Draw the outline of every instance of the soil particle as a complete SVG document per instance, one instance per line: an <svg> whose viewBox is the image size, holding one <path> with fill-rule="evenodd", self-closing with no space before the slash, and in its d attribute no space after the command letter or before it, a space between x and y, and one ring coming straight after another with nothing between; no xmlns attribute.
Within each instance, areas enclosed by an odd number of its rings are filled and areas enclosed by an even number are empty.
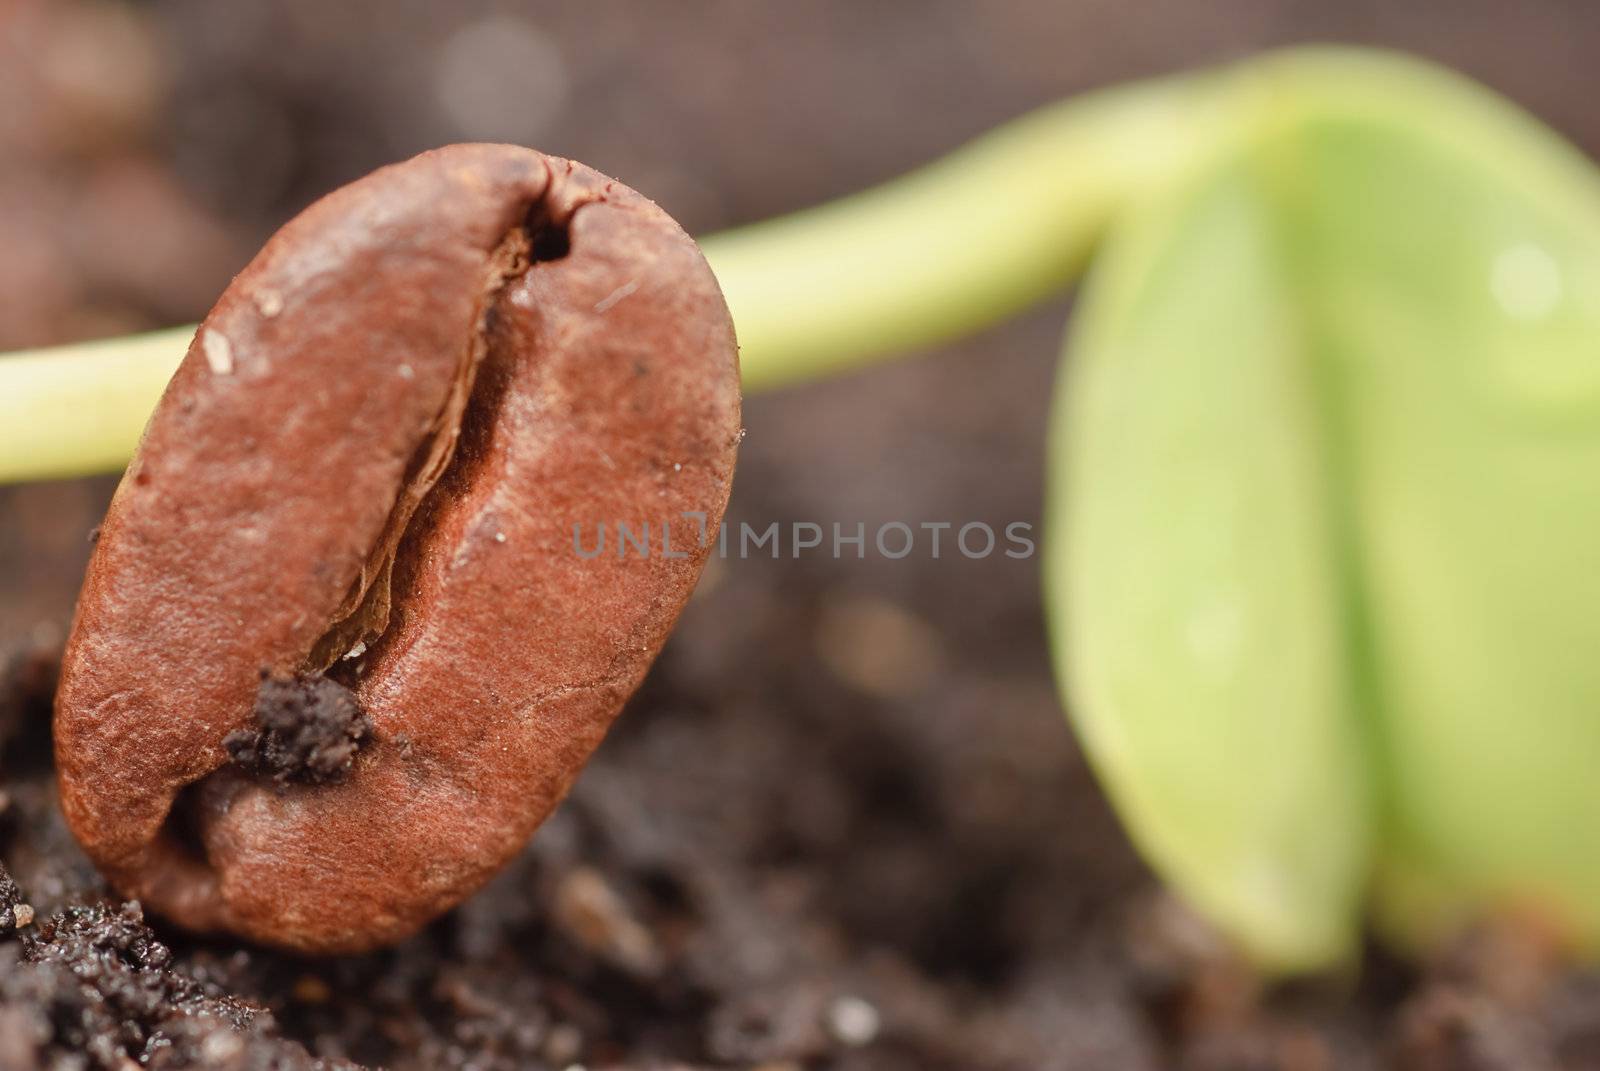
<svg viewBox="0 0 1600 1071"><path fill-rule="evenodd" d="M0 938L32 923L34 915L32 907L24 902L19 889L4 866L0 863Z"/></svg>
<svg viewBox="0 0 1600 1071"><path fill-rule="evenodd" d="M1554 1071L1559 1066L1535 1023L1480 994L1448 987L1435 988L1410 1001L1399 1016L1393 1065L1415 1071Z"/></svg>
<svg viewBox="0 0 1600 1071"><path fill-rule="evenodd" d="M18 941L0 942L0 1066L10 1071L128 1071L135 1067L172 1069L204 1067L245 1071L333 1071L334 1066L311 1058L300 1045L278 1038L271 1014L175 967L173 952L147 927L138 903L81 905L56 914Z"/></svg>
<svg viewBox="0 0 1600 1071"><path fill-rule="evenodd" d="M662 969L662 956L653 934L634 917L627 906L600 874L591 868L579 866L563 877L558 886L553 905L552 922L580 947L619 969L638 977L653 977Z"/></svg>
<svg viewBox="0 0 1600 1071"><path fill-rule="evenodd" d="M325 675L273 675L264 671L254 710L257 728L233 731L222 741L232 761L253 775L269 777L280 785L295 783L324 784L340 781L348 773L358 749L371 737L372 725L350 689Z"/></svg>
<svg viewBox="0 0 1600 1071"><path fill-rule="evenodd" d="M1201 1039L1190 1046L1180 1062L1181 1071L1335 1071L1336 1065L1324 1042L1309 1031L1288 1029L1278 1031L1246 1030L1215 1034Z"/></svg>
<svg viewBox="0 0 1600 1071"><path fill-rule="evenodd" d="M1392 1030L1392 1064L1410 1071L1552 1071L1560 1067L1592 1065L1560 1058L1559 1010L1573 977L1565 975L1551 937L1533 919L1507 918L1494 925L1478 926L1455 941L1427 967L1423 985L1402 1004Z"/></svg>
<svg viewBox="0 0 1600 1071"><path fill-rule="evenodd" d="M1192 910L1168 893L1160 892L1141 898L1129 913L1128 938L1135 988L1152 1020L1170 1040L1205 1035L1224 1035L1234 1031L1253 1014L1260 1000L1260 981L1230 948L1220 934Z"/></svg>

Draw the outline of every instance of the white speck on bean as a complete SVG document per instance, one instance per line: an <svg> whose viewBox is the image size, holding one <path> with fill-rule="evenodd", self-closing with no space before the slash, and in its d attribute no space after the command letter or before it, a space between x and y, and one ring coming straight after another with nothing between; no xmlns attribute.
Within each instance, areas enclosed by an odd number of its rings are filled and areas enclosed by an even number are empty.
<svg viewBox="0 0 1600 1071"><path fill-rule="evenodd" d="M630 281L616 288L594 305L594 311L598 313L605 313L621 301L638 290L639 284L635 279Z"/></svg>
<svg viewBox="0 0 1600 1071"><path fill-rule="evenodd" d="M269 319L278 315L284 309L284 299L278 291L270 289L264 289L257 292L254 296L254 302L261 316Z"/></svg>
<svg viewBox="0 0 1600 1071"><path fill-rule="evenodd" d="M207 328L202 337L202 348L209 367L216 375L227 375L233 371L234 363L231 345L227 337L214 329Z"/></svg>

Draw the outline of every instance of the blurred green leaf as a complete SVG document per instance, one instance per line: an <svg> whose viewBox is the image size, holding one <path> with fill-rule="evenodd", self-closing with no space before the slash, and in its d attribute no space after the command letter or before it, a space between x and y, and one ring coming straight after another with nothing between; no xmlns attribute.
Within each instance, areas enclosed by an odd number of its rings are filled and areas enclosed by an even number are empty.
<svg viewBox="0 0 1600 1071"><path fill-rule="evenodd" d="M1366 896L1375 893L1381 924L1403 944L1429 945L1477 913L1530 909L1588 950L1600 947L1600 451L1600 178L1582 157L1526 116L1461 79L1411 61L1365 53L1311 51L1280 56L1237 73L1238 123L1223 145L1124 218L1088 286L1072 337L1053 433L1047 582L1058 670L1085 747L1138 842L1159 870L1268 968L1326 966L1353 951Z"/></svg>

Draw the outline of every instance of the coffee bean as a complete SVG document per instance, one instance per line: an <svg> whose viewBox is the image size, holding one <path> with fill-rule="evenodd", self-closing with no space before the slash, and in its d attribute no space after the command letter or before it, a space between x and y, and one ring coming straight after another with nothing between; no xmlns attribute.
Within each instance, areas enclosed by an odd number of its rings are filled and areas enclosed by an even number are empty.
<svg viewBox="0 0 1600 1071"><path fill-rule="evenodd" d="M63 809L76 836L120 892L183 925L311 952L353 951L397 940L469 895L512 855L561 798L658 651L694 585L708 548L682 534L717 528L731 482L739 425L738 368L731 323L715 281L693 242L651 201L581 165L508 146L460 145L383 169L324 198L286 225L229 287L204 322L149 425L101 528L65 657L55 723ZM371 731L351 736L325 781L274 776L230 762L224 740L254 731L259 688L325 678L351 691ZM672 554L576 554L574 527L645 521L674 524Z"/></svg>

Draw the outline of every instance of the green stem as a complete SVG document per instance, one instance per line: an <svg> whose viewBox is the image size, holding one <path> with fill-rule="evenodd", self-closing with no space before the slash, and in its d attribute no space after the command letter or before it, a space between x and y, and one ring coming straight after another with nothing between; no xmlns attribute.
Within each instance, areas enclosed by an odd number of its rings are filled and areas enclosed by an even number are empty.
<svg viewBox="0 0 1600 1071"><path fill-rule="evenodd" d="M22 352L0 358L0 483L77 476L118 471L125 465L160 394L188 346L195 330L192 325L140 335Z"/></svg>
<svg viewBox="0 0 1600 1071"><path fill-rule="evenodd" d="M745 386L755 391L819 377L892 354L970 333L1063 289L1081 268L1092 245L1119 208L1175 168L1204 139L1212 109L1208 78L1179 78L1091 94L1017 119L915 173L838 201L708 238L702 244L724 290L740 336ZM193 336L192 325L139 336L0 355L0 483L114 471L124 466L157 399Z"/></svg>
<svg viewBox="0 0 1600 1071"><path fill-rule="evenodd" d="M995 130L930 166L874 189L799 213L709 238L702 244L722 284L740 336L746 387L755 390L816 378L873 359L970 333L1062 290L1072 281L1117 209L1162 178L1194 149L1212 95L1196 91L1203 79L1189 77L1105 91L1039 110Z"/></svg>

